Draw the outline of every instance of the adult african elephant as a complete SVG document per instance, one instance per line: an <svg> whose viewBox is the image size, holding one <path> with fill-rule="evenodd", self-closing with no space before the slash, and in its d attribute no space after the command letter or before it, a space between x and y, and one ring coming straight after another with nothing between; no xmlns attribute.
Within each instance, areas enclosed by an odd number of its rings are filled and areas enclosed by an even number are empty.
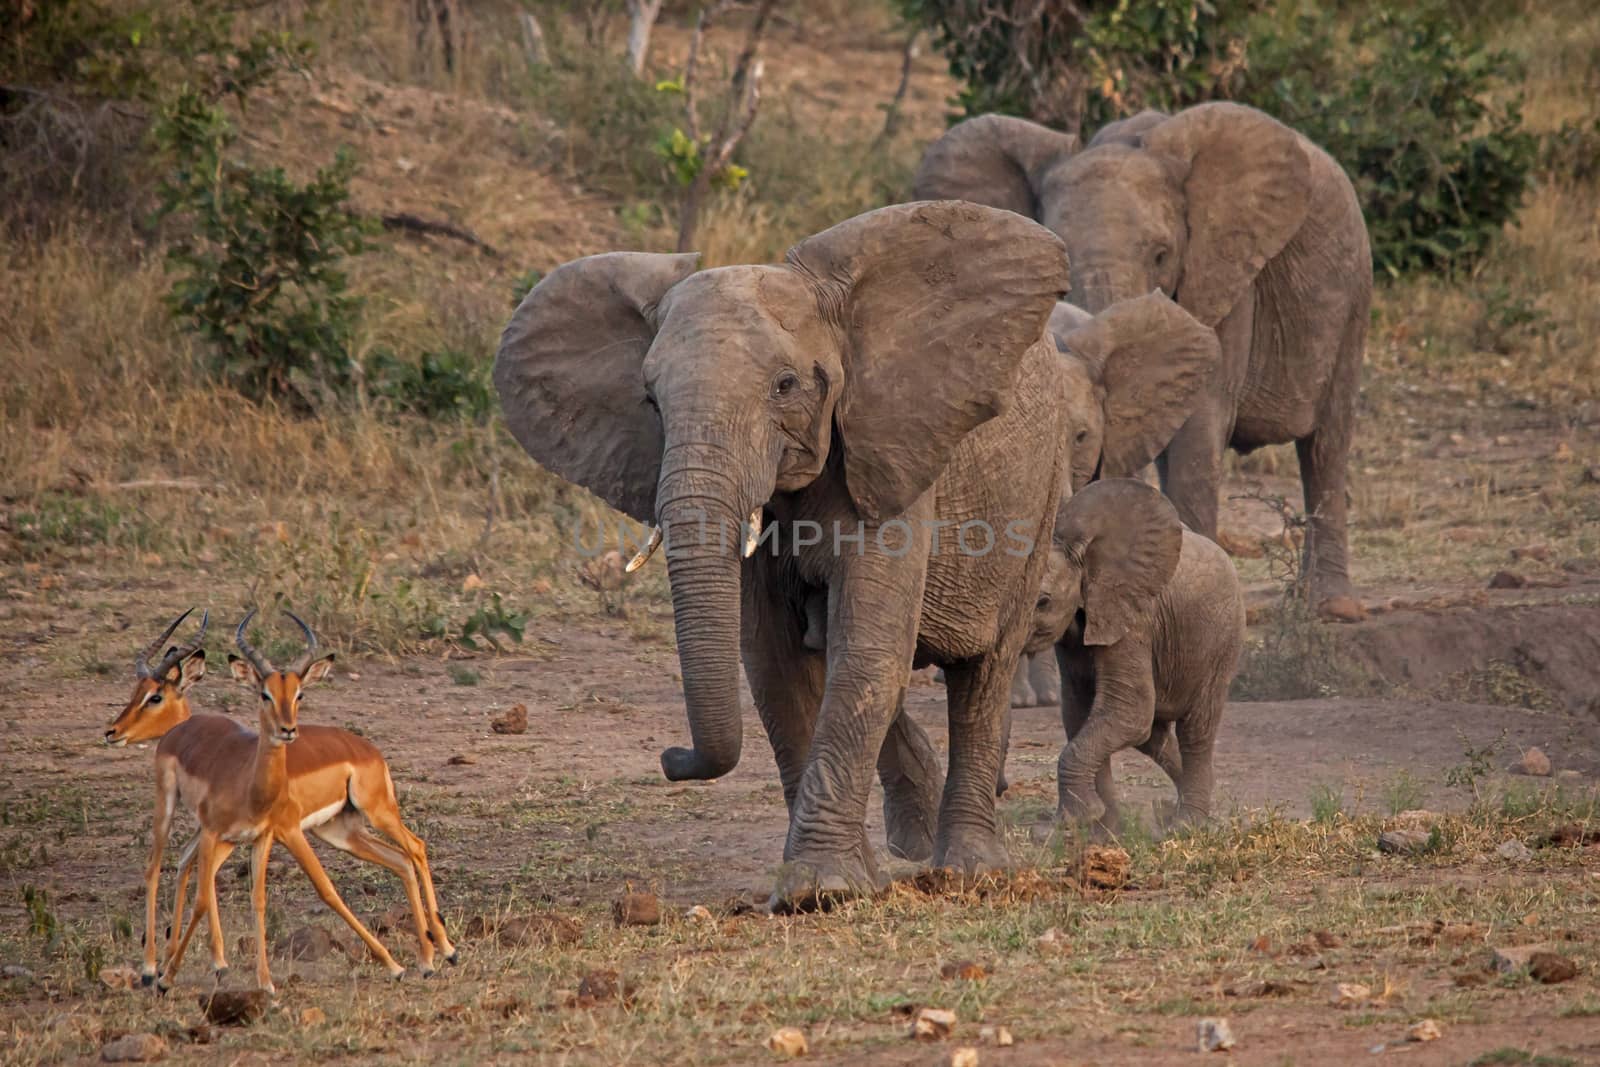
<svg viewBox="0 0 1600 1067"><path fill-rule="evenodd" d="M695 256L613 252L568 263L551 273L524 299L501 338L494 375L509 427L534 459L665 535L682 679L693 747L666 749L661 766L672 780L714 778L732 771L741 754L740 659L777 760L791 817L774 904L792 907L873 888L880 882L863 824L875 761L906 827L923 822L924 782L936 782L939 768L919 729L890 736L914 659L944 664L949 677L950 765L939 802L934 860L969 872L1006 863L993 800L1003 707L1041 577L1069 448L1045 322L1069 280L1059 239L1025 217L963 202L904 204L861 215L798 244L782 265L736 266L695 273ZM825 649L806 648L806 605L826 593ZM766 531L752 554L740 559L752 511Z"/></svg>
<svg viewBox="0 0 1600 1067"><path fill-rule="evenodd" d="M1218 333L1224 355L1219 371L1157 463L1163 486L1188 526L1215 539L1223 451L1295 441L1310 524L1304 575L1318 601L1349 593L1346 524L1346 466L1365 344L1372 280L1369 241L1355 192L1340 166L1319 147L1260 111L1229 103L1209 103L1168 116L1151 110L1107 126L1080 152L1077 138L1017 118L989 115L959 123L927 149L915 179L915 196L959 198L1008 209L1037 219L1064 239L1072 266L1071 302L1097 313L1114 301L1160 289ZM1105 476L1127 476L1135 471L1106 469Z"/></svg>

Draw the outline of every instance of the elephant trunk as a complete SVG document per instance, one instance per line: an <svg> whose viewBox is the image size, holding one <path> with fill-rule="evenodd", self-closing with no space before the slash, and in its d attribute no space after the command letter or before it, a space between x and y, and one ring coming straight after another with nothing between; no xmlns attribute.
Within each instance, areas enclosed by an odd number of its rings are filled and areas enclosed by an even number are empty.
<svg viewBox="0 0 1600 1067"><path fill-rule="evenodd" d="M712 779L729 773L738 763L742 744L742 716L740 704L741 514L731 487L709 486L707 482L739 468L722 449L713 456L698 448L693 458L669 447L677 462L670 468L664 465L658 496L658 511L665 540L681 674L693 747L664 749L660 762L668 780Z"/></svg>
<svg viewBox="0 0 1600 1067"><path fill-rule="evenodd" d="M1117 301L1142 295L1149 290L1141 286L1138 281L1122 271L1098 270L1087 268L1080 270L1074 259L1074 274L1071 290L1068 295L1071 302L1092 315L1098 315Z"/></svg>

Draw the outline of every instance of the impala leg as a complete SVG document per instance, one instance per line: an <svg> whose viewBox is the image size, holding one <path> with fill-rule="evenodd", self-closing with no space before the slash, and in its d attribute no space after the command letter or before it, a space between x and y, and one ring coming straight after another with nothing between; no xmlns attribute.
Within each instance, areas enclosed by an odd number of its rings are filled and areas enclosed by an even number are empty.
<svg viewBox="0 0 1600 1067"><path fill-rule="evenodd" d="M211 950L213 973L219 977L228 969L224 931L221 923L216 884L218 873L226 859L234 850L234 844L219 840L215 845L213 859L208 870L204 871L204 879L197 887L197 891L206 893L206 913Z"/></svg>
<svg viewBox="0 0 1600 1067"><path fill-rule="evenodd" d="M250 859L250 869L252 884L251 898L256 921L256 971L258 988L275 994L275 987L271 979L268 960L266 903L266 877L269 857L274 838L269 830L261 834L253 844Z"/></svg>
<svg viewBox="0 0 1600 1067"><path fill-rule="evenodd" d="M167 960L158 982L158 988L164 991L170 989L190 941L202 919L207 917L216 907L215 880L217 869L233 848L208 831L202 830L198 840L199 880L196 887L196 901L194 911ZM219 933L215 938L219 948L221 939ZM215 927L220 930L220 920Z"/></svg>
<svg viewBox="0 0 1600 1067"><path fill-rule="evenodd" d="M146 889L146 919L141 972L142 984L148 986L154 983L158 973L157 962L157 933L159 882L162 860L169 837L176 800L176 774L164 764L158 764L155 809L152 833L152 846L145 873Z"/></svg>
<svg viewBox="0 0 1600 1067"><path fill-rule="evenodd" d="M404 968L396 962L384 946L347 907L329 878L301 830L296 826L284 835L283 842L293 857L305 872L323 901L351 927L379 960L388 968L391 977L398 978L404 973Z"/></svg>
<svg viewBox="0 0 1600 1067"><path fill-rule="evenodd" d="M397 805L391 804L375 805L374 809L365 812L375 828L398 844L409 858L418 875L427 907L432 938L448 963L456 963L457 952L446 934L439 911L424 841L403 824Z"/></svg>
<svg viewBox="0 0 1600 1067"><path fill-rule="evenodd" d="M395 847L374 837L350 817L338 817L312 830L313 834L326 842L363 860L389 869L401 878L413 916L424 978L434 972L434 947L429 935L429 918L423 906L415 870L407 855Z"/></svg>
<svg viewBox="0 0 1600 1067"><path fill-rule="evenodd" d="M171 958L182 930L188 886L196 865L203 832L197 830L180 855L170 918L166 929L167 935L163 951L163 961Z"/></svg>

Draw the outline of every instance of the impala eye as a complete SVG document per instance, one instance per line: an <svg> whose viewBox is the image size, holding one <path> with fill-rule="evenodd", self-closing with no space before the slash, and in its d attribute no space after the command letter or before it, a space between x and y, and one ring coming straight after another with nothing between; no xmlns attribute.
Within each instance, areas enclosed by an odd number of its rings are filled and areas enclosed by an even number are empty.
<svg viewBox="0 0 1600 1067"><path fill-rule="evenodd" d="M155 706L161 704L163 699L162 695L158 692L153 694L148 698L147 703L150 706Z"/></svg>
<svg viewBox="0 0 1600 1067"><path fill-rule="evenodd" d="M265 691L262 691L261 696L264 702L265 700L270 702L272 698L269 692Z"/></svg>

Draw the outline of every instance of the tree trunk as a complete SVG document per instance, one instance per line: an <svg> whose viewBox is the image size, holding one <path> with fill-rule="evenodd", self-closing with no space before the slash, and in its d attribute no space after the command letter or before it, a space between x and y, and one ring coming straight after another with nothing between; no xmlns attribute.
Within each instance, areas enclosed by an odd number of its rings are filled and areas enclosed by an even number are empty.
<svg viewBox="0 0 1600 1067"><path fill-rule="evenodd" d="M630 70L637 77L642 76L649 48L653 27L660 11L662 0L627 0L627 7L630 17L630 22L627 45L627 62Z"/></svg>

